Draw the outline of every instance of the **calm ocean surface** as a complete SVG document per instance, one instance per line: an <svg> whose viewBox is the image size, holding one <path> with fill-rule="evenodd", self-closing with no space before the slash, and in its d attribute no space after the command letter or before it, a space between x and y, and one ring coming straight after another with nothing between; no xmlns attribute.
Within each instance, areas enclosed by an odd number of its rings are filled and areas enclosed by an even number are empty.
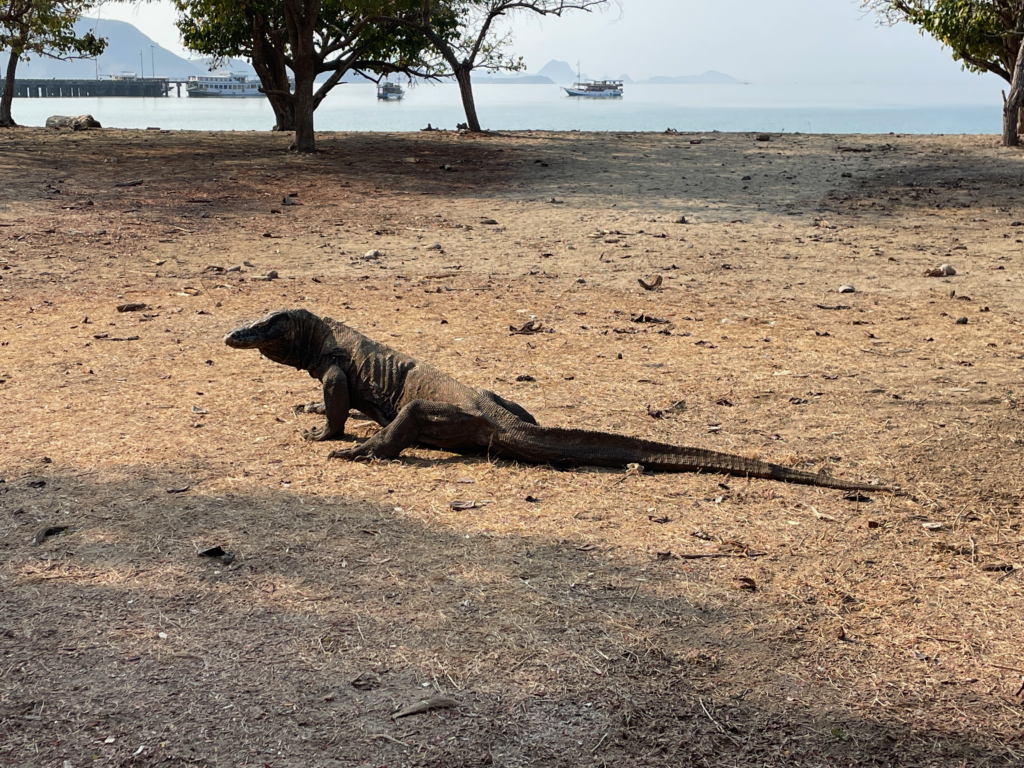
<svg viewBox="0 0 1024 768"><path fill-rule="evenodd" d="M663 131L670 127L680 131L760 131L816 133L881 133L992 134L1001 132L1001 100L995 77L964 90L849 85L844 88L748 85L710 86L674 85L627 85L622 100L572 100L556 85L509 85L481 84L474 87L479 115L484 128L499 130ZM165 99L108 98L54 99L16 99L12 109L19 124L41 126L51 114L91 114L106 127L135 128L157 127L180 130L268 130L273 124L272 110L264 100L193 99L172 97ZM318 131L413 131L427 126L453 128L465 119L455 84L411 86L401 103L377 102L373 84L339 85L315 113Z"/></svg>

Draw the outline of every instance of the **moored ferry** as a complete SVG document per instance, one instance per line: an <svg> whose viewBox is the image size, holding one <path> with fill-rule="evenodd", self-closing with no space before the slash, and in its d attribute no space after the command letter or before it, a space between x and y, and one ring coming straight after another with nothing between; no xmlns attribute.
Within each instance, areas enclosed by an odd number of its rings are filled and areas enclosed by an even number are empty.
<svg viewBox="0 0 1024 768"><path fill-rule="evenodd" d="M394 83L387 81L379 84L377 90L377 100L394 101L400 100L404 97L405 92L398 83Z"/></svg>
<svg viewBox="0 0 1024 768"><path fill-rule="evenodd" d="M260 85L259 80L252 81L243 73L220 72L205 76L189 76L186 86L188 97L243 98L261 97L265 95L259 91Z"/></svg>

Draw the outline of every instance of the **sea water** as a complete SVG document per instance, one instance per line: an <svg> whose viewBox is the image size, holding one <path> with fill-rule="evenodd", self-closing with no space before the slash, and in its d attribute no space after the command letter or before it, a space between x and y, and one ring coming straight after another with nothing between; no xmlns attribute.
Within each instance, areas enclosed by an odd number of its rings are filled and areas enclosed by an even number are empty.
<svg viewBox="0 0 1024 768"><path fill-rule="evenodd" d="M882 87L852 84L841 88L818 88L795 85L626 85L622 99L585 99L568 97L557 85L478 84L473 89L482 127L497 130L665 131L670 128L681 132L748 131L816 133L859 133L988 134L1001 132L1001 101L996 77L958 90L893 85ZM269 130L274 124L272 109L264 99L196 99L183 96L164 98L82 98L16 99L13 106L14 119L22 125L41 126L49 115L92 114L104 127L188 130ZM314 115L317 131L414 131L428 126L453 129L466 119L455 83L406 85L406 96L399 102L377 101L373 83L340 84L328 96Z"/></svg>

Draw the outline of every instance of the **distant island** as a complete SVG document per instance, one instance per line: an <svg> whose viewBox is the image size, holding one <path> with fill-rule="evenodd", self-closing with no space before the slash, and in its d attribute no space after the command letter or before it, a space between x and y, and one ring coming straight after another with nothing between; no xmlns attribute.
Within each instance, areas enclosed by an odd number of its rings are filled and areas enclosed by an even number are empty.
<svg viewBox="0 0 1024 768"><path fill-rule="evenodd" d="M659 76L654 77L637 82L649 84L681 84L704 85L736 85L743 84L741 81L729 75L712 70L709 70L699 75L691 76L677 76L673 77Z"/></svg>
<svg viewBox="0 0 1024 768"><path fill-rule="evenodd" d="M472 75L472 80L474 84L554 84L553 80L546 76L539 74L534 75L514 73L482 73Z"/></svg>
<svg viewBox="0 0 1024 768"><path fill-rule="evenodd" d="M487 82L511 83L516 82L546 82L560 84L566 84L593 79L590 75L584 72L579 73L566 62L552 59L533 75L514 73L492 76ZM669 84L708 85L738 85L744 82L729 75L714 70L710 70L698 75L670 76L658 76L635 81L626 74L601 78L620 80L627 84L650 84L654 85ZM481 79L476 82L486 82Z"/></svg>
<svg viewBox="0 0 1024 768"><path fill-rule="evenodd" d="M144 77L159 77L182 80L188 77L206 74L210 71L209 61L201 58L187 59L166 50L128 22L103 19L82 18L74 25L78 34L89 32L108 40L107 49L96 59L83 59L67 61L38 57L19 63L17 79L88 79L128 74ZM567 61L551 60L535 73L477 71L473 76L473 83L513 85L520 84L543 85L566 84L593 79L586 73L578 73ZM730 85L743 83L732 76L712 70L699 75L685 76L657 76L635 82L626 74L604 79L620 80L627 84L647 84ZM231 60L216 69L245 73L255 79L255 71L250 64L242 60ZM350 72L345 75L342 82L366 82L360 76ZM8 55L0 52L0 72L5 71Z"/></svg>

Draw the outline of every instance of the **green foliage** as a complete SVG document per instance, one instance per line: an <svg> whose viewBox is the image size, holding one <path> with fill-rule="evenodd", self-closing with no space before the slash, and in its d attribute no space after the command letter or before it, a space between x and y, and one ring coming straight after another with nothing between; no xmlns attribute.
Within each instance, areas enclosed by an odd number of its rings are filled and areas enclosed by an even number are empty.
<svg viewBox="0 0 1024 768"><path fill-rule="evenodd" d="M405 13L415 0L324 0L319 6L319 20L315 37L315 70L317 74L334 71L341 67L360 69L372 63L378 73L414 70L419 73L425 62L421 54L429 45L422 35L391 23L374 21L377 17ZM173 0L180 15L177 23L187 48L218 60L235 57L252 58L262 36L281 57L289 68L293 65L293 42L289 37L284 2L272 0Z"/></svg>
<svg viewBox="0 0 1024 768"><path fill-rule="evenodd" d="M23 60L28 53L56 58L97 56L104 50L106 41L89 33L80 36L75 33L74 22L86 11L90 10L95 4L92 0L0 0L0 50L8 50Z"/></svg>
<svg viewBox="0 0 1024 768"><path fill-rule="evenodd" d="M1012 75L1024 32L1024 0L866 0L865 4L873 7L890 21L907 21L950 48L955 59L962 62L965 68L977 72L993 72L1012 82Z"/></svg>

